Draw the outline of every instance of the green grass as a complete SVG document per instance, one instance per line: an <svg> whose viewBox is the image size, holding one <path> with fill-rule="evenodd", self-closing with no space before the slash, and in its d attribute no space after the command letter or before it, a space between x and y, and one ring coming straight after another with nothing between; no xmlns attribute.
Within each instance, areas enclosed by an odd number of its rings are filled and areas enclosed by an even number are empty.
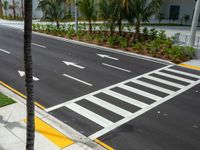
<svg viewBox="0 0 200 150"><path fill-rule="evenodd" d="M1 107L11 104L15 103L15 101L10 98L9 98L1 93L0 94L0 107Z"/></svg>

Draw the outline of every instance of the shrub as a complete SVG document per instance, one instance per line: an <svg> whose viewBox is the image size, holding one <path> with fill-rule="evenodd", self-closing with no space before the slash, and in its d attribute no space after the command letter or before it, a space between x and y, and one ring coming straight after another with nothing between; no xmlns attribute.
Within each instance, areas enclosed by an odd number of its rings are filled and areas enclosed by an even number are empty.
<svg viewBox="0 0 200 150"><path fill-rule="evenodd" d="M121 36L118 38L119 46L122 48L127 48L128 44L128 43L127 39Z"/></svg>
<svg viewBox="0 0 200 150"><path fill-rule="evenodd" d="M195 54L195 52L194 48L190 47L178 46L179 45L174 45L170 48L166 48L165 51L167 54L171 56L174 62L179 62L180 60L184 60L188 58L193 58Z"/></svg>
<svg viewBox="0 0 200 150"><path fill-rule="evenodd" d="M99 34L94 37L96 38L94 38L97 43L103 43L105 41L105 37L103 35Z"/></svg>
<svg viewBox="0 0 200 150"><path fill-rule="evenodd" d="M133 43L132 47L134 47L132 48L138 51L143 51L143 47L142 43L137 41L138 42Z"/></svg>
<svg viewBox="0 0 200 150"><path fill-rule="evenodd" d="M117 41L115 36L110 36L109 38L108 36L107 42L110 46L114 46L114 43L115 45Z"/></svg>
<svg viewBox="0 0 200 150"><path fill-rule="evenodd" d="M152 28L149 33L149 34L151 38L152 39L153 39L157 38L158 34L158 31L154 28Z"/></svg>

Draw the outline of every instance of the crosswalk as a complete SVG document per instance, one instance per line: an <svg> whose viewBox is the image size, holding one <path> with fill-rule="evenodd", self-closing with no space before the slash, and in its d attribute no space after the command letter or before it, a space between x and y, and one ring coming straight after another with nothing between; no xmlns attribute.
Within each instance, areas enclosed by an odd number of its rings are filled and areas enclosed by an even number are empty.
<svg viewBox="0 0 200 150"><path fill-rule="evenodd" d="M67 102L52 108L46 110L48 111L52 111L61 107L65 107L84 118L89 120L98 125L103 128L89 135L89 138L95 139L101 136L125 123L141 115L155 107L165 102L187 90L200 83L200 72L193 72L184 70L179 67L175 66L166 66L166 67L153 71L131 79L125 81L100 90ZM118 121L109 120L106 115L102 116L102 109L109 111L107 115L111 115L114 114L120 116L116 120ZM136 111L131 111L122 106L123 103L127 105L137 107ZM96 109L90 109L89 105L82 105L86 103L96 107Z"/></svg>

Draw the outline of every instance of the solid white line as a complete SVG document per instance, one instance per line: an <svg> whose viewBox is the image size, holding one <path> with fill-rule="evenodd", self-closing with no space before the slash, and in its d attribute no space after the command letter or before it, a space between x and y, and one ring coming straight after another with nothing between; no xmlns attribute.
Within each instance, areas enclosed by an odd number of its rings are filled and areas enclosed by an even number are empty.
<svg viewBox="0 0 200 150"><path fill-rule="evenodd" d="M159 75L171 78L181 81L189 83L191 83L195 81L184 78L173 75L161 72L156 72L156 74L160 74Z"/></svg>
<svg viewBox="0 0 200 150"><path fill-rule="evenodd" d="M102 127L106 127L113 124L113 122L93 112L81 106L76 104L77 103L71 103L71 104L64 106L79 114L98 124L102 126Z"/></svg>
<svg viewBox="0 0 200 150"><path fill-rule="evenodd" d="M171 90L160 87L153 84L148 83L143 81L137 80L132 80L131 82L139 84L152 89L163 92L167 94L171 94L175 92L173 91L171 91Z"/></svg>
<svg viewBox="0 0 200 150"><path fill-rule="evenodd" d="M1 51L7 54L10 54L10 52L6 50L0 49L0 51Z"/></svg>
<svg viewBox="0 0 200 150"><path fill-rule="evenodd" d="M156 70L154 70L145 74L143 74L134 78L132 78L116 84L112 85L102 89L96 91L82 96L71 100L69 101L64 102L48 108L44 110L48 112L49 112L60 108L66 105L71 103L76 102L85 98L89 96L92 96L97 94L103 91L104 90L108 90L113 88L116 87L121 84L125 84L132 81L134 79L136 79L135 80L153 73L156 71L162 70L169 67L172 67L172 65L168 65L170 66L167 66L160 68Z"/></svg>
<svg viewBox="0 0 200 150"><path fill-rule="evenodd" d="M160 97L155 95L141 90L137 89L136 88L125 85L119 85L118 87L122 88L122 89L130 91L130 92L138 94L145 97L150 98L153 100L158 101L162 98Z"/></svg>
<svg viewBox="0 0 200 150"><path fill-rule="evenodd" d="M46 48L46 46L34 43L32 43L32 45L37 46L42 48Z"/></svg>
<svg viewBox="0 0 200 150"><path fill-rule="evenodd" d="M129 97L113 91L111 90L103 90L102 92L106 94L116 98L120 100L136 106L142 108L144 108L148 106L148 104L142 102Z"/></svg>
<svg viewBox="0 0 200 150"><path fill-rule="evenodd" d="M132 71L121 68L111 65L104 63L101 64L105 66L106 66L117 69L123 71L131 73L130 72Z"/></svg>
<svg viewBox="0 0 200 150"><path fill-rule="evenodd" d="M177 70L170 68L165 68L167 69L163 69L165 70L176 73L181 74L192 77L199 79L200 79L200 76L190 73L189 73L182 71Z"/></svg>
<svg viewBox="0 0 200 150"><path fill-rule="evenodd" d="M132 114L132 113L119 107L105 101L96 97L92 96L88 97L85 99L87 100L104 108L115 113L124 117L126 117Z"/></svg>
<svg viewBox="0 0 200 150"><path fill-rule="evenodd" d="M76 78L66 74L63 74L63 76L64 76L77 81L87 85L89 86L93 86L93 85L89 83Z"/></svg>
<svg viewBox="0 0 200 150"><path fill-rule="evenodd" d="M183 88L186 86L176 83L165 80L155 77L151 76L147 75L149 76L144 76L145 78L159 82L165 84L179 88Z"/></svg>
<svg viewBox="0 0 200 150"><path fill-rule="evenodd" d="M125 118L117 122L112 125L105 128L89 136L90 139L92 140L96 139L118 127L124 124L129 121L134 119L139 116L154 108L159 105L165 102L182 93L195 86L196 84L197 86L200 82L200 80L199 80L195 82L194 82L188 86L187 86L183 88L177 92L174 93L169 96L166 97L161 100L154 103L145 108L138 111L132 115Z"/></svg>

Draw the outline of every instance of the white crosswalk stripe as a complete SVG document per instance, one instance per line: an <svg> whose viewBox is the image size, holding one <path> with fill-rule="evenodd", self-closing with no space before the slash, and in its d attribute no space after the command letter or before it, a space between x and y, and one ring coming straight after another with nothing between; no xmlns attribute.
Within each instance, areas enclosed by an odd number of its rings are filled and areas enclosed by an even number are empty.
<svg viewBox="0 0 200 150"><path fill-rule="evenodd" d="M121 88L129 91L140 95L145 97L150 98L156 101L159 101L161 97L154 95L149 93L135 88L125 85L120 85L119 87Z"/></svg>
<svg viewBox="0 0 200 150"><path fill-rule="evenodd" d="M150 76L144 76L145 78L159 82L165 84L179 88L183 88L186 86L176 83L172 82L162 79L156 77Z"/></svg>
<svg viewBox="0 0 200 150"><path fill-rule="evenodd" d="M193 74L181 71L170 68L166 68L163 70L165 70L176 73L184 75L198 79L200 78L200 76Z"/></svg>
<svg viewBox="0 0 200 150"><path fill-rule="evenodd" d="M94 92L86 95L53 107L48 109L50 111L60 108L64 106L68 108L78 114L86 118L103 127L104 128L89 136L90 139L95 139L101 136L131 120L159 105L165 102L187 90L200 83L200 76L190 73L171 68L171 66L168 66L142 75L122 82L100 90ZM121 116L119 121L115 122L109 120L102 116L98 114L98 111L94 112L76 103L83 100L85 100L90 103L94 104L98 107L103 108L117 115ZM135 112L129 111L120 105L113 104L112 101L107 101L104 97L99 98L96 94L104 94L109 97L114 98L115 102L126 103L126 105L133 106L139 108ZM167 77L181 81L188 83L188 85L183 85L179 83L173 82L166 79L159 78L151 75L152 73L157 74L161 76ZM145 80L141 81L140 78L150 79L153 82L149 83L145 82ZM144 102L144 98L149 99L153 102L149 104ZM132 87L130 83L135 83L142 86L138 87ZM163 97L158 96L159 91L167 95ZM170 74L170 72L180 75L184 75L187 79L182 76L182 77ZM160 87L157 83L168 85L169 86ZM151 89L153 90L142 90L142 87ZM168 73L160 72L162 70L170 71ZM125 94L131 92L132 96ZM188 78L193 76L194 80L193 80ZM174 91L173 88L178 88L178 90ZM118 88L118 92L116 92L115 88ZM137 98L133 96L138 94ZM121 90L126 92L119 92ZM153 84L155 81L157 84ZM169 88L172 87L172 89Z"/></svg>
<svg viewBox="0 0 200 150"><path fill-rule="evenodd" d="M161 72L157 72L155 73L166 77L167 77L171 78L182 81L189 83L195 82L193 80L185 79L187 78L178 77L174 75L169 74Z"/></svg>
<svg viewBox="0 0 200 150"><path fill-rule="evenodd" d="M103 93L104 93L111 96L116 98L120 100L136 106L142 108L144 108L148 106L149 105L142 102L129 97L113 91L111 90L104 90Z"/></svg>
<svg viewBox="0 0 200 150"><path fill-rule="evenodd" d="M171 94L175 92L174 91L160 87L152 84L148 83L138 80L132 80L131 82L139 84L152 89L160 91L167 94Z"/></svg>
<svg viewBox="0 0 200 150"><path fill-rule="evenodd" d="M68 108L85 117L98 124L102 126L102 127L106 127L113 124L114 123L101 116L95 113L94 113L91 111L75 103L71 103L71 104L65 106Z"/></svg>
<svg viewBox="0 0 200 150"><path fill-rule="evenodd" d="M87 100L100 106L115 113L120 115L124 117L131 115L132 113L121 108L114 105L103 100L93 96L89 96L91 97L87 97L86 101Z"/></svg>

